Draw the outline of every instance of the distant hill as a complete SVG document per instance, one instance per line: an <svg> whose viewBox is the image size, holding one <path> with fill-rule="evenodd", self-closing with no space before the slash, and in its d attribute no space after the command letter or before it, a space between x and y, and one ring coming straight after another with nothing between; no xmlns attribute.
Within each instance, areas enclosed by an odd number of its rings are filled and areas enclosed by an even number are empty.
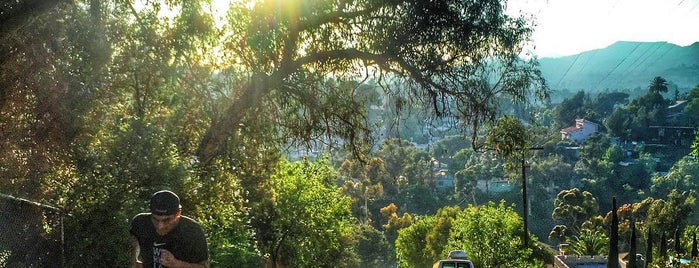
<svg viewBox="0 0 699 268"><path fill-rule="evenodd" d="M657 76L661 76L684 92L699 84L699 42L683 47L665 42L631 42L622 41L613 44L605 48L588 51L569 56L553 58L539 58L542 73L552 90L559 92L564 91L576 92L580 90L591 92L597 92L607 90L628 90L635 94L639 88L645 90L652 79Z"/></svg>

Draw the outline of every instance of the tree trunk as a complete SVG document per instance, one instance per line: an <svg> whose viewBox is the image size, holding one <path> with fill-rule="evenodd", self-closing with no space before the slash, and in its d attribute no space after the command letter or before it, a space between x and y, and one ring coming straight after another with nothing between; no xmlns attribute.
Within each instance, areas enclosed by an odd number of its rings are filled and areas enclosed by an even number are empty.
<svg viewBox="0 0 699 268"><path fill-rule="evenodd" d="M612 212L612 221L610 229L609 251L607 263L607 268L619 268L618 247L618 224L617 211L616 198L613 198L612 203L613 203Z"/></svg>

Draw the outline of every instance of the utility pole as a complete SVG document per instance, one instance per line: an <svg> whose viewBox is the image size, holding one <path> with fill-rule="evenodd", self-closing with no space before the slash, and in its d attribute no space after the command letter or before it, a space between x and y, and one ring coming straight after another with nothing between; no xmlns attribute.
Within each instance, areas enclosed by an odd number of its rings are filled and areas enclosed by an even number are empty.
<svg viewBox="0 0 699 268"><path fill-rule="evenodd" d="M526 169L526 165L525 156L523 152L521 160L522 184L523 218L523 224L524 228L523 237L523 244L524 248L529 248L528 222L528 205L527 190ZM542 147L533 147L528 150L542 150Z"/></svg>

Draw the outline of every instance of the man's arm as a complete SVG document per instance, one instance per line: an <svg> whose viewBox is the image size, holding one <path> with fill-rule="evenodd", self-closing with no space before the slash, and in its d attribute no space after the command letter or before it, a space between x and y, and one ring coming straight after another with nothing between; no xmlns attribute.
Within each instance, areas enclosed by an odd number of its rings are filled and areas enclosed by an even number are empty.
<svg viewBox="0 0 699 268"><path fill-rule="evenodd" d="M138 256L140 252L140 248L139 243L136 237L132 235L130 236L131 254L130 253L131 267L134 268L143 268L143 264L139 261L138 260Z"/></svg>

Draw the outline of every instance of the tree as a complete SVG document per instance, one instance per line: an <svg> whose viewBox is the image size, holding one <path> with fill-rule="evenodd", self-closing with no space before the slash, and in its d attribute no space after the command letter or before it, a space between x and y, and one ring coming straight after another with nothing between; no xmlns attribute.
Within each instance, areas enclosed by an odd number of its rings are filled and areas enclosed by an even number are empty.
<svg viewBox="0 0 699 268"><path fill-rule="evenodd" d="M653 243L652 228L649 227L647 232L646 243L647 243L646 248L645 260L647 264L649 264L653 262Z"/></svg>
<svg viewBox="0 0 699 268"><path fill-rule="evenodd" d="M612 203L612 209L611 213L612 215L610 231L609 249L608 253L607 262L607 268L619 268L619 260L618 256L619 252L618 245L618 226L619 222L617 217L617 213L616 198L613 198Z"/></svg>
<svg viewBox="0 0 699 268"><path fill-rule="evenodd" d="M579 235L574 236L570 244L570 252L573 254L583 256L602 255L606 255L608 248L609 243L609 239L603 232L599 230L594 230L586 229L581 231Z"/></svg>
<svg viewBox="0 0 699 268"><path fill-rule="evenodd" d="M517 167L521 168L522 205L523 225L523 229L522 236L526 248L529 244L529 238L528 219L529 211L528 206L529 204L527 192L526 163L527 151L542 149L537 147L531 147L533 140L532 134L527 129L522 122L513 116L508 115L499 119L489 133L485 145L488 146L504 159L505 163L505 169L511 171Z"/></svg>
<svg viewBox="0 0 699 268"><path fill-rule="evenodd" d="M685 107L683 111L685 115L688 120L689 121L684 124L691 125L696 125L699 121L699 98L693 98L695 99L688 100L688 104Z"/></svg>
<svg viewBox="0 0 699 268"><path fill-rule="evenodd" d="M650 83L648 87L648 91L651 93L656 93L667 92L668 90L668 82L663 77L657 76Z"/></svg>
<svg viewBox="0 0 699 268"><path fill-rule="evenodd" d="M521 236L521 217L510 207L506 207L502 201L499 205L491 203L477 207L471 206L465 209L453 223L445 253L451 250L461 249L465 251L476 267L499 267L508 265L523 266L531 266L536 264L532 261L530 248L525 248Z"/></svg>
<svg viewBox="0 0 699 268"><path fill-rule="evenodd" d="M489 131L485 144L489 149L493 150L501 157L507 160L511 160L516 166L528 150L532 141L531 133L527 129L521 121L513 116L507 115L499 119L494 127Z"/></svg>
<svg viewBox="0 0 699 268"><path fill-rule="evenodd" d="M699 253L699 250L697 244L696 233L693 232L692 235L692 241L691 254L691 258L695 260Z"/></svg>
<svg viewBox="0 0 699 268"><path fill-rule="evenodd" d="M680 231L679 229L675 229L674 234L674 249L675 257L678 258L682 258L682 251L681 242Z"/></svg>
<svg viewBox="0 0 699 268"><path fill-rule="evenodd" d="M629 100L628 99L630 94L621 92L600 92L594 100L593 104L595 112L604 117L608 117L615 109L616 106L620 105L624 105L628 104Z"/></svg>
<svg viewBox="0 0 699 268"><path fill-rule="evenodd" d="M363 225L359 227L360 236L359 234L356 249L361 260L360 267L385 267L390 264L395 262L395 254L392 254L391 246L382 232L369 225Z"/></svg>
<svg viewBox="0 0 699 268"><path fill-rule="evenodd" d="M632 268L636 268L638 267L636 253L636 232L635 223L632 219L630 228L631 230L631 234L629 242L630 246L629 247L629 260L627 264L627 267Z"/></svg>
<svg viewBox="0 0 699 268"><path fill-rule="evenodd" d="M696 190L699 186L694 179L699 177L699 163L693 159L686 157L676 161L665 176L653 176L651 180L652 182L650 189L653 196L661 198L667 196L673 189L679 191L687 191Z"/></svg>
<svg viewBox="0 0 699 268"><path fill-rule="evenodd" d="M314 163L306 161L292 163L284 162L280 163L279 171L273 175L266 184L275 193L276 199L264 201L267 224L272 228L261 228L256 225L259 247L263 252L263 256L268 256L267 264L275 267L291 265L305 267L323 265L330 268L337 263L353 263L352 255L354 245L347 243L352 220L349 208L350 204L349 198L343 195L340 188L334 185L334 172L326 160Z"/></svg>
<svg viewBox="0 0 699 268"><path fill-rule="evenodd" d="M402 216L398 216L398 208L395 204L391 203L388 205L380 209L382 216L387 219L386 224L382 225L387 239L391 244L396 244L390 242L396 241L400 230L407 227L412 225L416 220L417 216L406 212L404 212Z"/></svg>
<svg viewBox="0 0 699 268"><path fill-rule="evenodd" d="M692 149L692 154L695 158L699 158L699 134L698 134L695 139L692 143L691 147Z"/></svg>
<svg viewBox="0 0 699 268"><path fill-rule="evenodd" d="M560 243L558 244L563 243L567 241L568 239L568 235L567 226L565 225L557 225L552 228L552 229L548 237L550 241L557 241Z"/></svg>
<svg viewBox="0 0 699 268"><path fill-rule="evenodd" d="M443 258L447 247L446 241L448 241L455 221L459 218L462 212L461 208L457 206L451 207L447 206L440 209L434 216L434 220L432 223L432 228L425 238L426 246L425 250L426 256L430 256L433 260L437 260Z"/></svg>
<svg viewBox="0 0 699 268"><path fill-rule="evenodd" d="M563 222L569 231L569 234L578 234L580 230L580 224L598 213L599 207L596 199L588 191L581 191L577 188L571 188L573 189L564 190L559 193L554 201L554 209L552 214L552 218Z"/></svg>
<svg viewBox="0 0 699 268"><path fill-rule="evenodd" d="M661 231L661 235L659 249L659 254L660 260L664 263L667 258L667 239L665 235L666 233L665 231Z"/></svg>
<svg viewBox="0 0 699 268"><path fill-rule="evenodd" d="M417 221L411 225L399 231L396 241L396 253L399 263L408 267L429 267L436 259L432 256L426 256L426 243L424 243L428 233L432 228L431 217L428 216Z"/></svg>
<svg viewBox="0 0 699 268"><path fill-rule="evenodd" d="M567 126L575 122L575 119L581 118L585 116L585 103L586 95L584 91L579 91L570 99L567 98L562 101L560 105L556 108L557 114L556 122L561 126Z"/></svg>
<svg viewBox="0 0 699 268"><path fill-rule="evenodd" d="M504 6L498 1L442 1L435 3L392 1L388 2L357 0L343 3L290 1L282 2L260 2L248 9L248 3L234 4L231 14L229 48L239 61L241 72L246 74L239 92L232 103L208 129L197 150L197 157L205 164L221 153L225 143L253 114L259 119L281 107L281 114L297 115L271 118L283 133L292 133L302 123L306 131L292 136L307 138L322 134L344 138L350 148L359 149L368 136L358 104L350 99L350 90L356 87L355 83L345 82L342 77L361 76L357 71L369 66L404 82L401 87L392 87L391 95L404 96L427 105L433 115L440 116L460 116L476 130L487 119L493 120L496 96L512 96L516 100L524 100L529 92L545 98L547 91L530 86L532 82L544 85L538 71L518 58L519 50L531 31L524 19L510 17L504 14ZM323 78L331 74L340 80L336 84ZM489 83L493 73L497 83Z"/></svg>
<svg viewBox="0 0 699 268"><path fill-rule="evenodd" d="M376 202L383 199L385 189L389 189L393 197L397 192L397 185L388 175L383 164L384 162L379 158L374 157L365 162L353 161L345 160L340 169L344 180L340 182L343 186L343 192L347 195L352 198L352 211L355 217L363 224L367 225L378 221L378 217L373 213Z"/></svg>
<svg viewBox="0 0 699 268"><path fill-rule="evenodd" d="M442 220L437 222L434 215L419 219L412 225L400 231L396 244L400 264L411 267L428 266L436 260L444 258L452 250L463 250L467 253L470 260L479 267L498 267L515 263L521 266L535 265L536 261L532 259L532 249L522 248L521 231L521 219L517 213L502 203L496 206L493 202L478 207L470 206L462 210L457 207L447 208L439 213ZM446 244L443 239L438 247L431 246L429 241L434 238L446 238Z"/></svg>
<svg viewBox="0 0 699 268"><path fill-rule="evenodd" d="M699 85L697 85L693 87L687 95L686 99L688 100L692 100L698 98L699 98Z"/></svg>
<svg viewBox="0 0 699 268"><path fill-rule="evenodd" d="M624 109L620 108L615 108L611 114L605 119L604 124L610 136L618 137L624 140L628 139L628 133L627 133L629 126L630 121L628 111Z"/></svg>
<svg viewBox="0 0 699 268"><path fill-rule="evenodd" d="M680 192L676 190L672 190L665 200L659 199L654 200L648 209L648 215L646 219L647 226L651 226L655 229L659 229L671 230L681 228L685 223L693 211L696 197L694 191L688 191Z"/></svg>

